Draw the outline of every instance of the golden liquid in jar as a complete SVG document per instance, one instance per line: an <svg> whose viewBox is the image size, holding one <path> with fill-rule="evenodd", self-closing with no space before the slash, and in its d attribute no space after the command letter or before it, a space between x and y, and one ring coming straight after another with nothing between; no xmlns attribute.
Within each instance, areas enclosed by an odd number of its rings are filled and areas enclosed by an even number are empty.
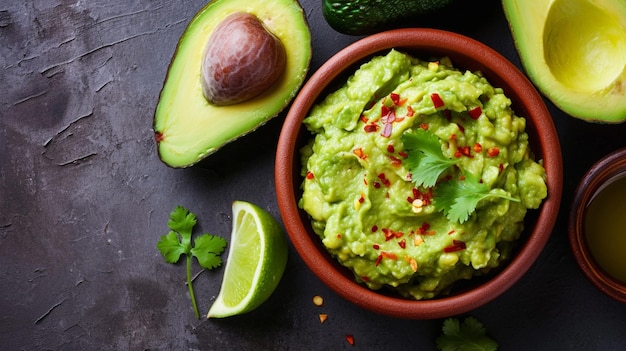
<svg viewBox="0 0 626 351"><path fill-rule="evenodd" d="M612 277L626 283L626 175L612 181L594 197L586 210L585 223L585 238L591 253L598 264Z"/></svg>

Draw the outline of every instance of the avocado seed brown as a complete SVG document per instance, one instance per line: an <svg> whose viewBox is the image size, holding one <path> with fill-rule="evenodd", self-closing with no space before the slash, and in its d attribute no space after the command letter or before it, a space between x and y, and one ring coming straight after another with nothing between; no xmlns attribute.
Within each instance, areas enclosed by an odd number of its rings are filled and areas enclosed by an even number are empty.
<svg viewBox="0 0 626 351"><path fill-rule="evenodd" d="M257 17L252 14L244 12L236 12L226 17L214 30L207 42L201 68L203 94L208 101L216 105L231 105L249 100L261 94L269 89L279 80L286 66L286 53L283 44L275 35L271 33Z"/></svg>

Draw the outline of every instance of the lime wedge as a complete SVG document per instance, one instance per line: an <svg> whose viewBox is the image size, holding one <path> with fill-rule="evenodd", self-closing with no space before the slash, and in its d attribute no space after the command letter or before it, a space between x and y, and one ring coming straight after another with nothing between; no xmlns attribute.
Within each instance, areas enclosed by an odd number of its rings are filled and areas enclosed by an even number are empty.
<svg viewBox="0 0 626 351"><path fill-rule="evenodd" d="M287 239L281 226L271 215L261 208L253 204L242 201L234 201L232 206L233 222L229 251L226 262L221 288L219 293L208 313L207 318L221 318L245 313L253 310L263 303L273 292L277 286L285 269L287 258Z"/></svg>

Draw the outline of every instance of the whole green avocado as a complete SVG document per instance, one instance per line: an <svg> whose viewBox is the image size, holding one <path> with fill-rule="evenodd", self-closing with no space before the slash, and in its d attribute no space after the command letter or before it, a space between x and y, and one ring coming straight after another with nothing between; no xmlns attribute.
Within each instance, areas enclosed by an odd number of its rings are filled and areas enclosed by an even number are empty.
<svg viewBox="0 0 626 351"><path fill-rule="evenodd" d="M364 35L379 31L395 23L400 20L408 19L412 17L421 16L428 14L443 8L456 0L340 0L323 0L323 4L322 8L325 19L332 28L342 33L352 35Z"/></svg>

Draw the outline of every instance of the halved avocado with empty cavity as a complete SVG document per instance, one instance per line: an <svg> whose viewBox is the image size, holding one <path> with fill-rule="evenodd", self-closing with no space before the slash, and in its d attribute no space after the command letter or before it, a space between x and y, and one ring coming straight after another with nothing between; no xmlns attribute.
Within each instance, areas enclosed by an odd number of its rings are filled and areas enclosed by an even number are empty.
<svg viewBox="0 0 626 351"><path fill-rule="evenodd" d="M256 129L278 114L289 104L306 78L311 57L311 39L309 27L301 7L296 0L215 0L210 2L195 15L181 37L170 65L155 113L153 126L160 160L172 167L188 167L198 162L224 145Z"/></svg>
<svg viewBox="0 0 626 351"><path fill-rule="evenodd" d="M559 108L570 115L590 122L615 123L626 121L626 0L503 0L503 6L523 65L529 77L542 93L547 97Z"/></svg>

